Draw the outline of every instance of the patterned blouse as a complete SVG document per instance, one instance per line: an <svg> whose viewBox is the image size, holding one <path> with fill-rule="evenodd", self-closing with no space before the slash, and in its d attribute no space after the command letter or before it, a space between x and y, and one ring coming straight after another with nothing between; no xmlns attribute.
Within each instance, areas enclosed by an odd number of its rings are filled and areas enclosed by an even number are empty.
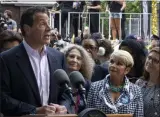
<svg viewBox="0 0 160 117"><path fill-rule="evenodd" d="M87 101L87 107L90 108L95 108L99 109L107 114L133 114L133 117L144 117L143 106L143 101L140 87L130 82L129 81L127 77L125 77L125 85L118 99L114 102L112 101L109 90L110 90L109 83L110 75L107 75L105 79L92 83L88 94Z"/></svg>
<svg viewBox="0 0 160 117"><path fill-rule="evenodd" d="M145 81L141 79L140 79L136 82L142 89L143 98L144 102L144 116L147 117L160 117L160 85L148 86L147 85L147 81Z"/></svg>

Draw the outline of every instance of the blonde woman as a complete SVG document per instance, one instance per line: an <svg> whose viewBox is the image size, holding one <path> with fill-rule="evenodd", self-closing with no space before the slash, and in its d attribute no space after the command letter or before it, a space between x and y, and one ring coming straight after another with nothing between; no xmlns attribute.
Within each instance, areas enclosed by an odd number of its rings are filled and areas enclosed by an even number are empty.
<svg viewBox="0 0 160 117"><path fill-rule="evenodd" d="M87 102L87 107L91 108L95 108L99 109L107 114L133 114L133 117L144 117L143 114L143 103L142 96L140 88L136 85L130 82L126 76L126 75L130 70L133 66L134 64L132 56L126 51L122 50L117 50L111 54L109 65L109 75L106 76L103 80L96 82L92 84L91 85L88 95Z"/></svg>

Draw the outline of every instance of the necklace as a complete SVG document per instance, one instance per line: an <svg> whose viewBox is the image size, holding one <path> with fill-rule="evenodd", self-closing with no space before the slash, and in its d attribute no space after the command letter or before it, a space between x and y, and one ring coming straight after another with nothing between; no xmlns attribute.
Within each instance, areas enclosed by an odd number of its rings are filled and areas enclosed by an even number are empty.
<svg viewBox="0 0 160 117"><path fill-rule="evenodd" d="M109 86L111 91L115 92L118 93L116 92L121 92L123 89L125 85L125 83L122 85L118 87L113 86L110 82Z"/></svg>

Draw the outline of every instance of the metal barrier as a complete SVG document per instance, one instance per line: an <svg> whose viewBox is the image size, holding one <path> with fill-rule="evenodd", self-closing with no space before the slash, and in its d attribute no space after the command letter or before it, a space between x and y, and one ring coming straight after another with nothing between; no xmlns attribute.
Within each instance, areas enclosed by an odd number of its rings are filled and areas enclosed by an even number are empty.
<svg viewBox="0 0 160 117"><path fill-rule="evenodd" d="M109 40L111 37L111 29L109 23L110 25L110 19L111 15L110 12L68 12L68 20L66 22L66 36L71 34L69 33L73 32L71 30L71 23L72 23L71 19L71 15L76 14L78 14L79 21L78 24L79 29L80 29L80 25L82 25L82 32L86 24L89 28L90 26L90 15L88 14L94 14L98 13L100 17L99 18L99 32L103 33L102 34L102 35L106 35ZM151 20L148 20L149 18L151 19L151 14L149 13L122 13L125 14L126 19L125 24L125 29L126 35L132 34L140 36L144 35L149 38L151 34ZM61 13L59 12L51 12L50 15L50 23L53 29L54 27L54 19L52 15L56 13L59 13L60 20L59 25L59 31L61 34ZM80 18L82 18L82 24L80 24ZM147 19L144 19L144 17L148 17ZM142 26L142 22L146 24L144 24ZM141 33L143 32L144 34ZM143 20L147 20L145 21ZM146 23L147 22L147 25ZM121 23L120 24L121 26Z"/></svg>

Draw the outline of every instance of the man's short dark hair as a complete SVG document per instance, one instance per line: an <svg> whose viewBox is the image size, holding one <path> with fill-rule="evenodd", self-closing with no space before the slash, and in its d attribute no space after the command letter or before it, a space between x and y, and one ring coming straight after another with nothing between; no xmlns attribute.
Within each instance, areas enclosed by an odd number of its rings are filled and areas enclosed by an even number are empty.
<svg viewBox="0 0 160 117"><path fill-rule="evenodd" d="M44 13L48 14L48 12L47 8L40 6L34 6L36 7L31 7L29 8L25 11L23 13L21 17L20 24L21 29L22 33L22 35L26 36L25 35L25 33L23 28L24 24L26 24L30 26L32 26L34 21L34 15L37 13Z"/></svg>

